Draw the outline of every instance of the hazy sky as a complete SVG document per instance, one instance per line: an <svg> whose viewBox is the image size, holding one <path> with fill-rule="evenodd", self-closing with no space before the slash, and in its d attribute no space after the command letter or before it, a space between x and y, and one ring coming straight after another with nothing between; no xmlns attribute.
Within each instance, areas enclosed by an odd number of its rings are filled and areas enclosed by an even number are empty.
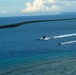
<svg viewBox="0 0 76 75"><path fill-rule="evenodd" d="M30 15L46 15L50 14L50 15L54 14L58 14L62 12L76 12L76 0L0 0L0 16L12 16L25 15L29 16Z"/></svg>

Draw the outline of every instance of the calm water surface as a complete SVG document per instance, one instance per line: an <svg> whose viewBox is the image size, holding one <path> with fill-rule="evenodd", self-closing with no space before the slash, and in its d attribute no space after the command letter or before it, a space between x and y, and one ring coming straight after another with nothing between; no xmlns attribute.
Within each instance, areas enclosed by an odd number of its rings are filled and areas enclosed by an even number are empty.
<svg viewBox="0 0 76 75"><path fill-rule="evenodd" d="M63 45L58 45L59 42L63 42L76 40L76 37L75 36L71 37L64 38L52 40L44 41L38 41L37 39L43 36L49 36L47 37L53 36L69 34L76 33L76 20L72 20L74 21L67 21L53 22L37 23L25 25L20 26L20 27L5 29L0 29L0 69L3 69L7 67L12 67L13 65L17 65L23 63L33 62L43 60L47 60L57 58L64 57L75 56L76 54L76 43L69 44ZM38 16L32 17L34 16L30 17L12 17L0 18L0 25L4 25L14 23L25 21L33 20L46 19L50 19L67 18L76 17L76 15L70 16L72 15L68 16L60 15L62 16L42 16L42 17L40 16L36 17Z"/></svg>

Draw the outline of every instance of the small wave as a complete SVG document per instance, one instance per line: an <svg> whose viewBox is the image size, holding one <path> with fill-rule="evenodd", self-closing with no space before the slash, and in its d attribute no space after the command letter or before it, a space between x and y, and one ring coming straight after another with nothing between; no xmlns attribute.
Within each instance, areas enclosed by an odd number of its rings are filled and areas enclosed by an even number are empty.
<svg viewBox="0 0 76 75"><path fill-rule="evenodd" d="M76 43L76 40L72 41L64 42L60 43L64 45L65 44L67 44Z"/></svg>

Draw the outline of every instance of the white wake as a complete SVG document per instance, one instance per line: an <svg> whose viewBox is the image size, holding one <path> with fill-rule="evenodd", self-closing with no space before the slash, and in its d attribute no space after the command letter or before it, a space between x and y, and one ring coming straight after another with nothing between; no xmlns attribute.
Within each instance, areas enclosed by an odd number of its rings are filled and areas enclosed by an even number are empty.
<svg viewBox="0 0 76 75"><path fill-rule="evenodd" d="M76 36L76 33L72 33L74 34L67 34L63 35L55 36L50 37L50 39L55 39L68 37Z"/></svg>
<svg viewBox="0 0 76 75"><path fill-rule="evenodd" d="M73 41L63 42L60 44L67 44L76 43L76 40Z"/></svg>
<svg viewBox="0 0 76 75"><path fill-rule="evenodd" d="M42 40L50 40L50 37L46 37L45 39L41 38L39 39Z"/></svg>
<svg viewBox="0 0 76 75"><path fill-rule="evenodd" d="M45 39L42 37L38 39L40 40L49 40L62 38L71 37L76 36L76 33L71 33L73 34L68 34L56 36L46 37L45 35Z"/></svg>

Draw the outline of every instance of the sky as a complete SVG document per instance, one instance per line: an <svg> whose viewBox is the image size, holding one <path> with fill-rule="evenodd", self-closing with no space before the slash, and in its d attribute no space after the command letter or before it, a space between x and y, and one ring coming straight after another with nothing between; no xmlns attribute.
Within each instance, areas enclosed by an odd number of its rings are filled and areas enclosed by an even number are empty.
<svg viewBox="0 0 76 75"><path fill-rule="evenodd" d="M0 17L5 16L23 16L38 15L51 15L58 14L64 12L76 12L76 0L13 0L15 1L11 0L0 0Z"/></svg>

